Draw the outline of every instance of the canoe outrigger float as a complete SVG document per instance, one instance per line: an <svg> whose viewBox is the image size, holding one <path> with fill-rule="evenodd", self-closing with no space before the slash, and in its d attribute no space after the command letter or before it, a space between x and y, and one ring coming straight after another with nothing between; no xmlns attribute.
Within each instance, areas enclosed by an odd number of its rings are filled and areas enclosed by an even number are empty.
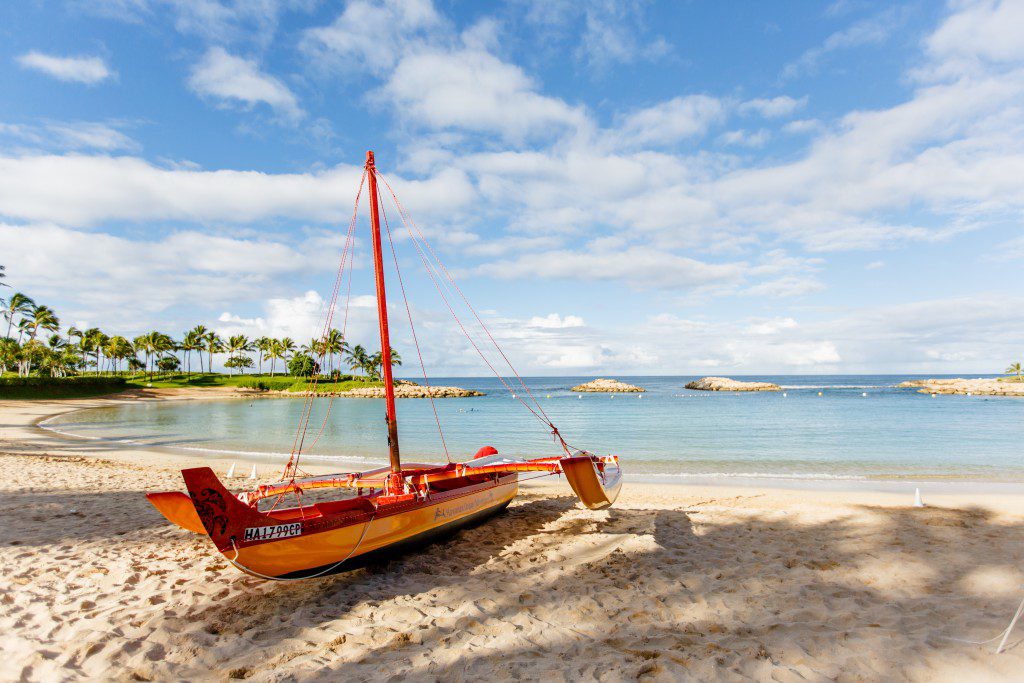
<svg viewBox="0 0 1024 683"><path fill-rule="evenodd" d="M208 466L181 470L187 492L147 493L147 498L168 520L192 532L208 535L216 550L241 571L264 579L289 580L324 576L352 569L488 517L505 509L517 494L521 474L564 475L581 502L591 510L612 506L622 486L621 470L616 456L597 456L571 447L552 423L414 223L409 218L385 178L376 171L373 153L369 151L330 304L324 313L324 337L331 328L343 274L353 251L353 235L363 184L368 184L371 229L382 359L391 357L380 223L383 207L378 204L377 180L385 183L429 276L461 329L504 387L548 428L561 452L556 456L522 460L501 455L492 446L483 447L470 461L451 462L439 420L437 424L447 464L400 463L394 384L390 362L382 364L390 466L364 472L308 476L298 468L300 456L315 445L324 428L306 449L304 445L316 393L317 376L312 376L293 450L280 481L235 494L230 492ZM521 385L520 393L498 372L459 319L438 280L443 272ZM303 501L303 497L331 489L355 493L335 500ZM422 367L422 359L410 314L409 322ZM388 240L394 254L392 235L385 216ZM433 403L425 368L423 374L428 396ZM287 508L281 504L293 496L297 504ZM346 296L345 319L347 324L348 300ZM403 297L405 289L398 271Z"/></svg>

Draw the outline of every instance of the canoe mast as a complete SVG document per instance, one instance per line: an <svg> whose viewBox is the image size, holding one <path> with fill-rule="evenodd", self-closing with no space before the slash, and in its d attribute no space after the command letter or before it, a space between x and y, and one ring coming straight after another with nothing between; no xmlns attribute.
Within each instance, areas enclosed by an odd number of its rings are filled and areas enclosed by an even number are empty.
<svg viewBox="0 0 1024 683"><path fill-rule="evenodd" d="M386 402L386 418L391 471L396 482L401 481L401 464L400 460L395 399L392 371L387 308L380 227L376 171L373 151L368 151L365 166L368 178L372 240L381 350L382 372Z"/></svg>

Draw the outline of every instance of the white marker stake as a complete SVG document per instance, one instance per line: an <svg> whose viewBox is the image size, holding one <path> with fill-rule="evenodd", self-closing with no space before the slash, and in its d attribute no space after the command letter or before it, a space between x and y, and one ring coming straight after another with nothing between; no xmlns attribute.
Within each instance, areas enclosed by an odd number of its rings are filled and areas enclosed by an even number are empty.
<svg viewBox="0 0 1024 683"><path fill-rule="evenodd" d="M252 468L251 472L248 478L251 480L253 480L257 479L257 466L254 464Z"/></svg>
<svg viewBox="0 0 1024 683"><path fill-rule="evenodd" d="M915 496L914 507L923 507L925 506L922 500L920 490L919 488L915 488Z"/></svg>
<svg viewBox="0 0 1024 683"><path fill-rule="evenodd" d="M235 469L236 467L235 463L232 463L226 475L227 478L233 478L235 475Z"/></svg>

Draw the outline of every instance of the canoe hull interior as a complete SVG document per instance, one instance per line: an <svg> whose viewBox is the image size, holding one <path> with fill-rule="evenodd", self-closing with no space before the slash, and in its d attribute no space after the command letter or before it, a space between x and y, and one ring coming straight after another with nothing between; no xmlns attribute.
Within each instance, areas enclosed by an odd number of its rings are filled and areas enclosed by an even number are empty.
<svg viewBox="0 0 1024 683"><path fill-rule="evenodd" d="M243 503L226 490L210 468L195 468L182 471L191 501L204 529L219 552L240 570L258 577L270 579L312 578L350 570L377 559L400 552L484 519L506 508L518 492L518 474L465 481L465 485L434 493L426 499L420 497L392 503L376 503L366 496L265 513Z"/></svg>

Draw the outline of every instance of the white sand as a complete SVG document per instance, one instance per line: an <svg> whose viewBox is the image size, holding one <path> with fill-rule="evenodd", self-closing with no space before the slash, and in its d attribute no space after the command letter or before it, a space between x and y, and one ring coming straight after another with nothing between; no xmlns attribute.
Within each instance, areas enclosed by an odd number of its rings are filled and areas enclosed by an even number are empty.
<svg viewBox="0 0 1024 683"><path fill-rule="evenodd" d="M382 565L322 580L278 584L245 577L214 556L206 539L172 527L144 500L144 490L182 489L177 469L198 459L61 438L31 425L44 416L106 401L0 402L0 653L0 679L216 679L303 680L329 676L346 680L506 680L828 680L1024 680L1024 624L1020 625L1004 655L948 638L986 639L1003 629L1024 593L1024 498L1013 496L932 496L926 509L910 508L910 496L877 493L628 484L615 509L595 513L578 507L565 484L529 485L506 514L416 554Z"/></svg>

